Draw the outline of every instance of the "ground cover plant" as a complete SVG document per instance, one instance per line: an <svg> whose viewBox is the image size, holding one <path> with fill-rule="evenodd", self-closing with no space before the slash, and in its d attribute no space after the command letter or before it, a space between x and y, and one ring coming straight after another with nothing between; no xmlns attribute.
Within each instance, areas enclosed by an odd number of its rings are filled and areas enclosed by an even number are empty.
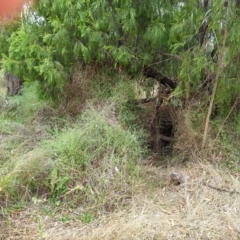
<svg viewBox="0 0 240 240"><path fill-rule="evenodd" d="M240 207L239 157L239 124L238 43L239 1L170 1L166 2L130 0L126 1L78 1L43 0L26 4L21 15L9 22L0 22L0 197L0 239L117 239L240 239L239 211Z"/></svg>

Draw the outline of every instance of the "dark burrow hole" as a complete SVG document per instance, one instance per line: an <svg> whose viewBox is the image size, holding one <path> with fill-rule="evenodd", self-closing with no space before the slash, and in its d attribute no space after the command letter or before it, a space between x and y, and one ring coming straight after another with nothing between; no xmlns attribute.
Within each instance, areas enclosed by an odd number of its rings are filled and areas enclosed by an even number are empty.
<svg viewBox="0 0 240 240"><path fill-rule="evenodd" d="M168 104L170 105L160 106L156 108L156 113L155 115L148 126L149 138L148 145L149 149L153 151L153 153L161 154L164 153L171 153L173 148L174 143L176 140L175 134L176 130L176 125L177 121L175 108L172 105Z"/></svg>

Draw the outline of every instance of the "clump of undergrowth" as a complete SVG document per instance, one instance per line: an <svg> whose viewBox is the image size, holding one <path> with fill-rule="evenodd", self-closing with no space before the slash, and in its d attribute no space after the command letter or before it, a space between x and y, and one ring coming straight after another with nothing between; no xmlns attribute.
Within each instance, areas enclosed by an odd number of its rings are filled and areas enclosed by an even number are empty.
<svg viewBox="0 0 240 240"><path fill-rule="evenodd" d="M51 102L38 99L35 93L36 89L36 85L32 84L34 85L29 86L25 86L21 94L21 95L12 96L8 97L8 103L2 106L0 113L0 136L1 134L0 143L0 173L5 173L9 171L16 164L23 154L25 155L28 152L33 150L36 146L42 139L47 137L50 126L50 121L53 126L53 121L56 116L56 112L52 107Z"/></svg>
<svg viewBox="0 0 240 240"><path fill-rule="evenodd" d="M0 143L1 151L0 156L5 156L0 166L0 200L2 204L30 201L37 198L41 202L47 201L57 206L65 204L73 206L77 204L91 209L91 217L97 207L105 211L113 211L119 206L124 206L141 183L142 170L136 163L146 151L144 141L146 137L140 125L136 124L138 120L135 113L137 110L134 102L135 96L134 84L125 76L117 76L111 73L106 74L102 72L97 75L88 75L92 70L86 69L80 74L75 74L73 81L69 86L70 99L63 98L63 102L57 106L46 100L39 100L35 93L36 85L25 86L21 96L10 97L9 104L0 115L1 133L4 137L4 142ZM82 216L88 216L89 212L85 212Z"/></svg>
<svg viewBox="0 0 240 240"><path fill-rule="evenodd" d="M116 107L116 111L118 115L118 119L128 127L133 128L141 128L141 121L137 118L139 109L135 100L139 97L136 94L136 89L135 83L137 79L130 79L127 74L119 74L114 70L99 66L82 66L80 63L76 68L71 78L71 82L67 85L66 90L66 96L64 96L64 101L61 102L60 107L61 111L65 114L67 114L74 118L83 112L84 109L87 102L91 101L95 106L104 105L106 101L111 102L115 102Z"/></svg>
<svg viewBox="0 0 240 240"><path fill-rule="evenodd" d="M20 95L17 95L10 97L7 105L5 105L3 111L1 111L1 119L7 119L10 121L20 123L29 123L31 120L34 114L40 109L46 106L50 107L51 106L51 102L50 101L40 100L36 94L37 84L31 84L33 85L25 86L24 88Z"/></svg>
<svg viewBox="0 0 240 240"><path fill-rule="evenodd" d="M202 125L201 120L200 118L196 119L195 118L195 114L191 114L191 112L187 110L179 110L178 113L176 131L177 142L174 145L175 152L179 155L177 156L180 157L179 162L186 161L192 161L193 157L195 157L196 153L199 153L201 150L201 142L202 136L201 138Z"/></svg>
<svg viewBox="0 0 240 240"><path fill-rule="evenodd" d="M200 106L196 107L190 106L188 110L179 110L177 122L178 122L176 131L177 141L174 145L175 155L173 162L176 158L178 163L187 162L210 162L219 166L227 167L231 170L238 171L240 168L240 162L238 157L239 147L239 141L237 141L239 134L236 128L236 121L232 115L231 119L227 123L224 118L220 117L211 120L210 127L208 134L208 138L206 146L202 149L202 142L205 120L206 110Z"/></svg>
<svg viewBox="0 0 240 240"><path fill-rule="evenodd" d="M111 104L106 108L99 107L94 109L90 104L88 108L81 116L75 125L69 129L68 128L59 133L56 133L56 141L52 142L51 149L59 161L58 174L70 179L78 179L75 181L69 181L71 191L65 195L72 194L76 190L78 193L78 201L98 203L98 201L102 202L106 201L105 196L114 191L129 191L129 185L138 174L139 169L136 164L136 160L141 156L144 151L141 142L142 132L132 132L127 129L124 130L116 117L115 104ZM53 189L54 194L52 196L55 198L56 193Z"/></svg>
<svg viewBox="0 0 240 240"><path fill-rule="evenodd" d="M122 127L116 116L116 107L114 103L110 103L107 107L93 107L90 103L85 111L74 124L61 130L57 129L51 133L52 138L42 142L40 146L15 159L13 164L7 173L2 174L0 182L0 196L2 200L8 196L8 200L30 199L34 196L47 198L51 202L58 204L65 203L71 204L80 203L84 205L102 206L108 210L124 202L123 197L119 197L119 194L113 194L114 192L127 194L129 198L132 190L132 183L139 180L140 169L136 164L136 160L141 157L145 150L142 144L143 133L131 131Z"/></svg>

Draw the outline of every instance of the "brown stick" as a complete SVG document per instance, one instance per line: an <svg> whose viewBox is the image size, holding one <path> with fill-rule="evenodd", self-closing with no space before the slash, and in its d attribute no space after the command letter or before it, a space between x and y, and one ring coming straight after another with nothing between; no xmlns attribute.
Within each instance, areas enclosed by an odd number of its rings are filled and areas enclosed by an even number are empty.
<svg viewBox="0 0 240 240"><path fill-rule="evenodd" d="M171 137L165 136L160 134L159 137L160 139L165 141L172 142L177 141L177 138L175 137Z"/></svg>
<svg viewBox="0 0 240 240"><path fill-rule="evenodd" d="M168 86L173 89L175 89L177 85L177 82L176 81L169 78L163 75L157 70L154 68L149 66L145 66L145 68L143 70L143 75L145 75L147 77L151 77L155 79L160 83L166 86Z"/></svg>
<svg viewBox="0 0 240 240"><path fill-rule="evenodd" d="M212 112L213 106L214 101L218 84L219 77L222 69L223 61L223 57L226 44L227 36L228 32L227 25L224 29L224 33L220 55L218 60L217 69L215 80L212 93L207 115L205 125L204 133L203 135L202 148L204 148L206 143L209 126L210 118ZM226 14L226 18L228 17L229 13L230 4L230 0L228 0L228 2Z"/></svg>

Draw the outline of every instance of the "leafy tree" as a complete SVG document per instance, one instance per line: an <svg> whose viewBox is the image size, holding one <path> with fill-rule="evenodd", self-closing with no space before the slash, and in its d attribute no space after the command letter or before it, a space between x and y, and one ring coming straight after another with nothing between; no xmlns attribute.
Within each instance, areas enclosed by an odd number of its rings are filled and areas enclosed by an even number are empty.
<svg viewBox="0 0 240 240"><path fill-rule="evenodd" d="M40 92L43 97L51 97L56 98L64 92L65 85L70 79L75 65L79 62L89 63L92 62L103 62L109 66L126 66L133 72L139 70L145 63L151 63L159 50L167 50L169 47L165 20L169 18L170 12L162 14L162 4L155 1L148 2L135 0L121 1L111 1L107 0L91 1L79 1L41 0L35 10L30 10L25 13L22 23L17 30L13 31L11 35L8 39L8 44L4 52L3 65L6 70L14 72L18 76L23 78L25 82L38 81ZM172 5L167 4L169 8Z"/></svg>
<svg viewBox="0 0 240 240"><path fill-rule="evenodd" d="M0 50L3 57L2 63L5 69L14 73L20 77L26 82L38 81L41 97L50 97L55 100L64 94L66 84L70 81L74 68L79 62L84 64L99 63L111 68L122 66L129 72L133 73L141 71L144 65L153 64L166 76L177 79L178 85L176 91L188 97L200 90L208 80L210 85L215 79L218 66L217 57L221 48L223 36L223 31L227 26L228 32L224 53L215 102L220 105L219 112L225 114L239 92L238 76L239 48L235 48L240 42L239 21L239 1L206 0L202 1L189 0L182 2L174 0L168 1L144 0L90 0L86 1L80 0L41 0L36 7L25 12L17 29L12 29L11 36L8 29L1 30L1 38L5 38L6 44ZM229 14L226 18L226 8L229 8Z"/></svg>

